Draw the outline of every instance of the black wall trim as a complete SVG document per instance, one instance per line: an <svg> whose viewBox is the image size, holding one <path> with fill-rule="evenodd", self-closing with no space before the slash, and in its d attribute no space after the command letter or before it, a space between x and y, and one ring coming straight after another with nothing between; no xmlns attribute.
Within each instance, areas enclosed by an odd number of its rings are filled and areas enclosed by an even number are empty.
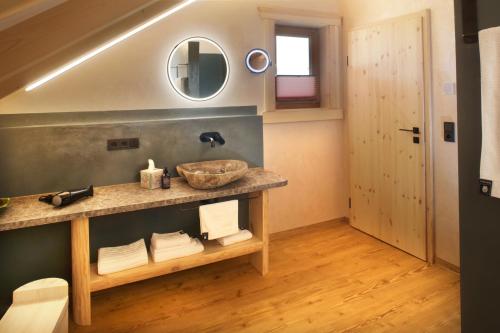
<svg viewBox="0 0 500 333"><path fill-rule="evenodd" d="M462 6L462 14L461 12L462 17L463 31L462 36L465 43L478 43L478 35L477 12L477 0L464 0Z"/></svg>
<svg viewBox="0 0 500 333"><path fill-rule="evenodd" d="M500 199L482 195L479 189L481 144L481 94L479 45L465 43L462 35L466 33L461 16L469 4L470 0L455 0L456 36L457 68L458 114L459 189L460 211L461 293L461 324L463 333L490 332L500 332L500 265ZM500 25L500 0L477 0L477 28L480 30Z"/></svg>

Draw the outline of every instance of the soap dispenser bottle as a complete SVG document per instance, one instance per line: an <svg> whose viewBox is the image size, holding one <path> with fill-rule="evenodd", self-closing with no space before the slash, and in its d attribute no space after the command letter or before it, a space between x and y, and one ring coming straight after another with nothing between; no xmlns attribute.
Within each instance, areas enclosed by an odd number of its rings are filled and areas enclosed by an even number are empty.
<svg viewBox="0 0 500 333"><path fill-rule="evenodd" d="M170 187L170 179L171 177L168 171L168 169L166 166L163 171L163 173L161 179L161 185L162 189L169 189Z"/></svg>

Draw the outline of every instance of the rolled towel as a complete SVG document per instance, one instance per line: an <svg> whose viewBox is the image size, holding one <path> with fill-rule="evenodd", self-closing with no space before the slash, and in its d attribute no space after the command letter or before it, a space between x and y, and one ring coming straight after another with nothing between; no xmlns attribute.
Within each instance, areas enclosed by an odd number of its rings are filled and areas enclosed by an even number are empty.
<svg viewBox="0 0 500 333"><path fill-rule="evenodd" d="M150 247L152 258L155 263L173 259L184 257L203 252L204 247L200 240L196 239L197 238L192 238L189 244L185 245L182 245L174 247L159 249L155 248L152 246Z"/></svg>
<svg viewBox="0 0 500 333"><path fill-rule="evenodd" d="M98 251L98 259L97 266L99 275L104 275L148 264L148 255L144 240L142 239L130 244L122 246L100 248Z"/></svg>
<svg viewBox="0 0 500 333"><path fill-rule="evenodd" d="M151 239L151 244L154 248L158 249L178 246L183 245L190 244L191 240L188 234L187 234L182 231L178 231L176 232L160 234L158 233L153 233Z"/></svg>
<svg viewBox="0 0 500 333"><path fill-rule="evenodd" d="M252 233L248 230L239 230L239 232L235 234L216 239L222 246L226 246L240 242L250 239L253 237Z"/></svg>

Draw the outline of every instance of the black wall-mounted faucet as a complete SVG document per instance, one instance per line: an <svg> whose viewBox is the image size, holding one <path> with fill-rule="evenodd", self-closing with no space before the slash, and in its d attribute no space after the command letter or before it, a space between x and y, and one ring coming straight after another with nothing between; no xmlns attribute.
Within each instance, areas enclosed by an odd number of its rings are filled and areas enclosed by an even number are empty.
<svg viewBox="0 0 500 333"><path fill-rule="evenodd" d="M203 142L209 142L212 148L216 147L215 146L215 142L217 142L221 145L223 145L225 144L225 140L224 139L220 134L219 132L205 132L200 135L200 141Z"/></svg>

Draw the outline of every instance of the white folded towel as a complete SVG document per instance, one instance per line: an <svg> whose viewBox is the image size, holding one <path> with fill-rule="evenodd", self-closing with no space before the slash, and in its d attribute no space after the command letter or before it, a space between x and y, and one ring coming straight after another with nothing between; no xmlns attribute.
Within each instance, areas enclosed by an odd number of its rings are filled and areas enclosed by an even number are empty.
<svg viewBox="0 0 500 333"><path fill-rule="evenodd" d="M479 31L479 45L480 51L481 73L482 129L482 142L480 172L480 188L482 193L488 195L495 197L500 198L500 56L500 26Z"/></svg>
<svg viewBox="0 0 500 333"><path fill-rule="evenodd" d="M165 233L163 234L153 233L151 239L151 245L155 248L159 249L188 244L191 242L189 235L181 231L177 231L179 232Z"/></svg>
<svg viewBox="0 0 500 333"><path fill-rule="evenodd" d="M160 249L154 248L152 245L150 248L152 258L155 263L173 259L184 257L199 253L204 251L204 247L200 240L196 239L197 238L192 238L189 244L181 245L173 247Z"/></svg>
<svg viewBox="0 0 500 333"><path fill-rule="evenodd" d="M98 259L97 266L98 274L101 275L108 274L132 268L148 264L148 255L144 240L142 239L128 245L113 247L106 247L98 249Z"/></svg>
<svg viewBox="0 0 500 333"><path fill-rule="evenodd" d="M213 204L203 205L199 207L200 223L200 230L205 239L211 240L238 233L238 200L232 200Z"/></svg>
<svg viewBox="0 0 500 333"><path fill-rule="evenodd" d="M250 239L253 237L252 233L248 230L239 230L239 232L235 234L227 236L217 239L217 240L222 246L226 246L240 242Z"/></svg>

